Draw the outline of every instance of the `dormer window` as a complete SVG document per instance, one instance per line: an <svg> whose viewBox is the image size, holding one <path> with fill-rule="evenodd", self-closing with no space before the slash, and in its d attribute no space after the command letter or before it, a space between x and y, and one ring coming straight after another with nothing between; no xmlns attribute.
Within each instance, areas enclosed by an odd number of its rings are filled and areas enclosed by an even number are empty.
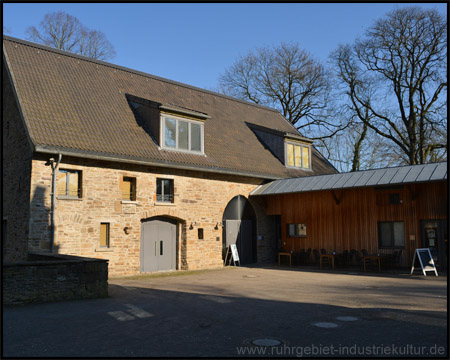
<svg viewBox="0 0 450 360"><path fill-rule="evenodd" d="M157 102L127 94L126 96L129 104L136 118L137 124L143 128L150 136L160 149L177 151L201 155L205 155L204 142L204 122L212 117L207 114L202 112L177 105L171 104L162 104Z"/></svg>
<svg viewBox="0 0 450 360"><path fill-rule="evenodd" d="M311 145L296 142L285 141L285 157L286 155L285 163L287 167L292 167L296 168L309 169L311 168Z"/></svg>
<svg viewBox="0 0 450 360"><path fill-rule="evenodd" d="M202 154L204 153L204 122L163 114L161 116L161 146L163 149Z"/></svg>

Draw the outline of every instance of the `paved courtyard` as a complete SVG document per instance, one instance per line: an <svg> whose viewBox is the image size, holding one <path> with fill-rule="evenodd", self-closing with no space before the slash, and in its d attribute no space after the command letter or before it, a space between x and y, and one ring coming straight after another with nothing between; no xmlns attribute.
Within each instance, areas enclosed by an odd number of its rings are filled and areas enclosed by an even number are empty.
<svg viewBox="0 0 450 360"><path fill-rule="evenodd" d="M22 307L7 307L3 309L3 357L97 357L228 356L337 357L364 356L401 357L428 356L445 358L447 353L447 277L371 274L340 272L323 272L273 267L243 267L159 276L113 279L109 281L110 298L30 305Z"/></svg>

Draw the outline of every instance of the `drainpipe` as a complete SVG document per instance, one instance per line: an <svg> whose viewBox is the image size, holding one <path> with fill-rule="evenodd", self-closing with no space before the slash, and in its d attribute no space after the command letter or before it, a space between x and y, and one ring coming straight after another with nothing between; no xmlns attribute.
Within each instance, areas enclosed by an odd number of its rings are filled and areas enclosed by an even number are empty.
<svg viewBox="0 0 450 360"><path fill-rule="evenodd" d="M50 240L50 251L52 254L54 250L55 228L55 215L56 193L56 182L57 172L60 162L62 158L62 154L58 154L58 160L55 165L55 161L52 157L47 161L45 165L50 165L52 170L52 178L51 201L51 219Z"/></svg>

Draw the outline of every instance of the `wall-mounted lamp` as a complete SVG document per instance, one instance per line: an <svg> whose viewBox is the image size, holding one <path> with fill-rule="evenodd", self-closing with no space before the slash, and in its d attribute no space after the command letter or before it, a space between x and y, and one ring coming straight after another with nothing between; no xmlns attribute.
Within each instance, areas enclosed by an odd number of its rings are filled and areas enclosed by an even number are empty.
<svg viewBox="0 0 450 360"><path fill-rule="evenodd" d="M197 223L196 222L192 223L192 221L189 228L191 231L193 228L193 226L197 226Z"/></svg>
<svg viewBox="0 0 450 360"><path fill-rule="evenodd" d="M128 235L131 231L132 227L126 227L128 226L124 227L124 229L123 229L126 235L127 234Z"/></svg>
<svg viewBox="0 0 450 360"><path fill-rule="evenodd" d="M223 226L222 222L217 222L214 228L216 230L220 229L219 228L219 224L221 226Z"/></svg>
<svg viewBox="0 0 450 360"><path fill-rule="evenodd" d="M54 164L53 163L55 162L55 159L54 158L50 158L45 164L45 166L49 166Z"/></svg>

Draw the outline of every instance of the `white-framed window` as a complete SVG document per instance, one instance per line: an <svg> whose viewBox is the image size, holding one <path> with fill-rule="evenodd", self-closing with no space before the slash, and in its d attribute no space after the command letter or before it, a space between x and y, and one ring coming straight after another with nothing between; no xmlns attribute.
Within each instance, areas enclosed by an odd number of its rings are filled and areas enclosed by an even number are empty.
<svg viewBox="0 0 450 360"><path fill-rule="evenodd" d="M156 181L156 201L162 203L174 203L174 180L172 179L167 179L157 178Z"/></svg>
<svg viewBox="0 0 450 360"><path fill-rule="evenodd" d="M204 154L204 126L203 122L169 115L161 115L161 147L164 149L200 154Z"/></svg>
<svg viewBox="0 0 450 360"><path fill-rule="evenodd" d="M311 169L311 146L304 144L297 143L291 142L285 142L285 152L286 156L285 163L287 167L291 167L307 169Z"/></svg>

